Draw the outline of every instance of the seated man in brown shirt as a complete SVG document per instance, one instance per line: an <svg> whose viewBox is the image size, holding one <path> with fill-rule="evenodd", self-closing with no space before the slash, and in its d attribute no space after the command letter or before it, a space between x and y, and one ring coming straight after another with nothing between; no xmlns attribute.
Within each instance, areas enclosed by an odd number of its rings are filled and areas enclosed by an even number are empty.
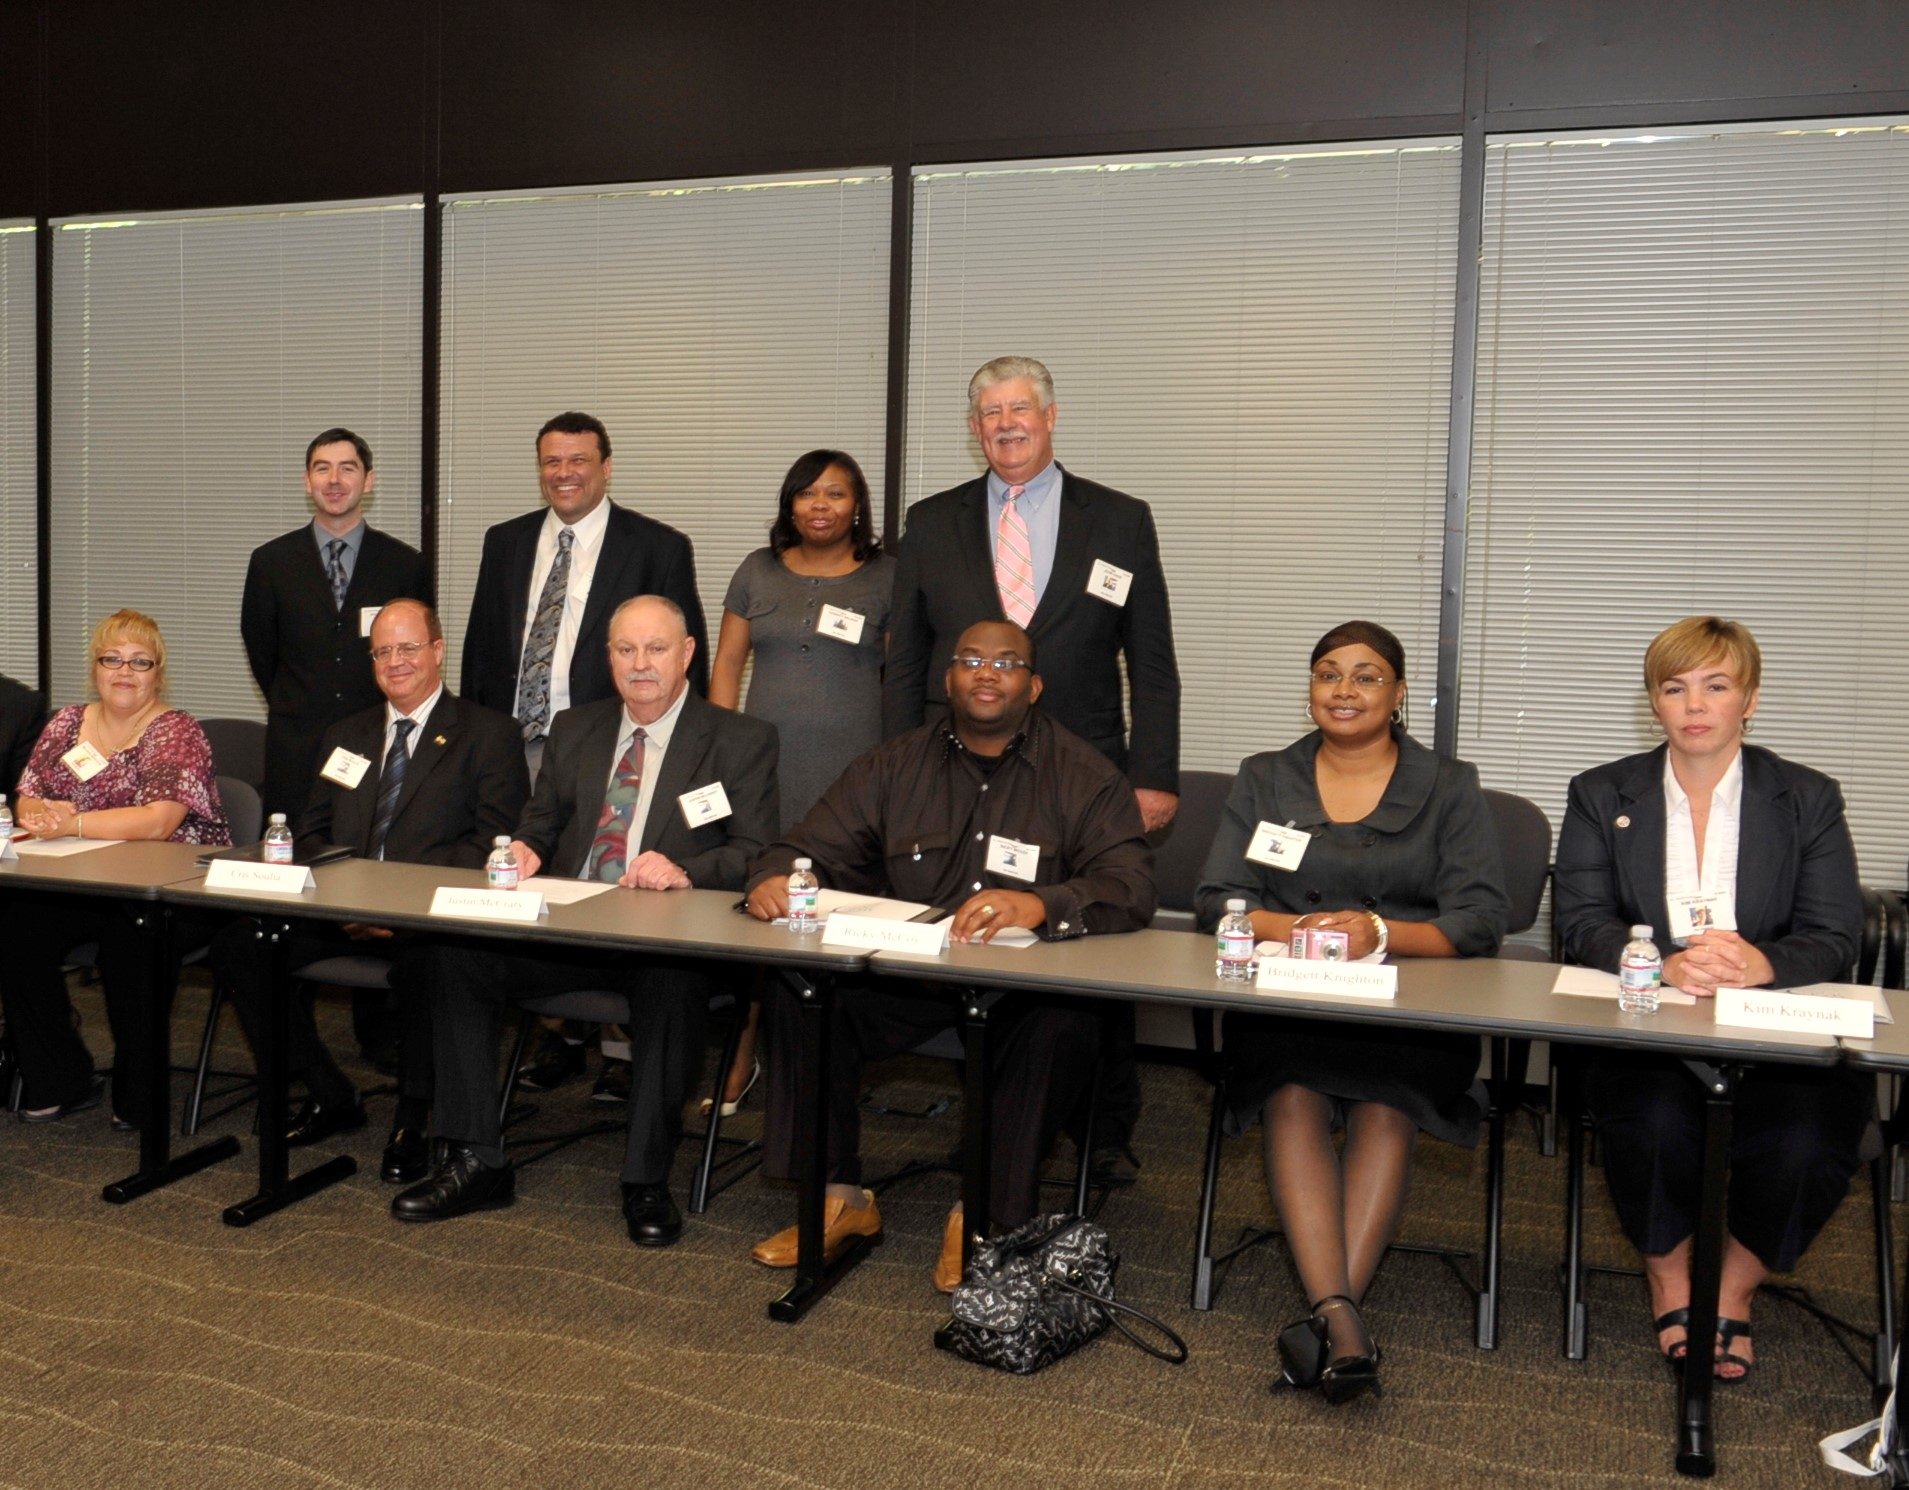
<svg viewBox="0 0 1909 1490"><path fill-rule="evenodd" d="M751 864L748 910L765 921L787 914L787 877L797 856L810 858L821 886L933 904L953 911L951 935L956 941L987 941L1008 927L1025 927L1050 940L1139 929L1156 908L1150 857L1132 787L1105 756L1037 710L1042 687L1028 633L1008 621L972 625L958 638L946 675L950 717L893 738L851 764L801 822ZM1086 1093L1099 1040L1095 1015L1079 1003L1018 993L1000 1006L990 1024L993 1107L991 1218L1001 1229L1019 1225L1038 1212L1039 1169L1062 1121ZM885 980L842 990L837 1000L829 1094L825 1249L882 1228L872 1193L860 1187L858 1106L864 1060L906 1051L958 1019L949 996ZM770 1000L765 1172L785 1179L794 1173L796 1013L794 996L782 993ZM934 1282L945 1292L959 1283L962 1221L959 1205L950 1214ZM771 1266L794 1266L797 1234L791 1227L755 1247L755 1259Z"/></svg>

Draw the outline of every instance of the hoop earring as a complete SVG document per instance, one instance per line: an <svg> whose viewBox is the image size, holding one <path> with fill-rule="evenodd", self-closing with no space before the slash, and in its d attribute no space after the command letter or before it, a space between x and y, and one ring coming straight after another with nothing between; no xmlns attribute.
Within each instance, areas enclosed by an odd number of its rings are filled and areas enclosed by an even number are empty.
<svg viewBox="0 0 1909 1490"><path fill-rule="evenodd" d="M1742 731L1743 735L1748 735L1754 731L1754 719L1746 719L1743 724Z"/></svg>
<svg viewBox="0 0 1909 1490"><path fill-rule="evenodd" d="M1390 716L1390 720L1393 725L1403 728L1406 721L1405 711L1403 705L1394 708Z"/></svg>
<svg viewBox="0 0 1909 1490"><path fill-rule="evenodd" d="M1664 736L1666 732L1660 720L1653 714L1647 727L1647 733L1654 738Z"/></svg>

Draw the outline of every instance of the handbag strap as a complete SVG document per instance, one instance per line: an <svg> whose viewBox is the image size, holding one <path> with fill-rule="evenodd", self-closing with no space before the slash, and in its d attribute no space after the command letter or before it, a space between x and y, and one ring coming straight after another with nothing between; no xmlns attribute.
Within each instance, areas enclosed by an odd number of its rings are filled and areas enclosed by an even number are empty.
<svg viewBox="0 0 1909 1490"><path fill-rule="evenodd" d="M1076 1295L1100 1307L1111 1325L1147 1354L1173 1365L1183 1365L1188 1358L1188 1348L1184 1340L1163 1321L1141 1310L1076 1285L1064 1279L1050 1275L1047 1280L1063 1291ZM1123 1314L1134 1318L1162 1335L1170 1344L1164 1348L1140 1336L1122 1320Z"/></svg>

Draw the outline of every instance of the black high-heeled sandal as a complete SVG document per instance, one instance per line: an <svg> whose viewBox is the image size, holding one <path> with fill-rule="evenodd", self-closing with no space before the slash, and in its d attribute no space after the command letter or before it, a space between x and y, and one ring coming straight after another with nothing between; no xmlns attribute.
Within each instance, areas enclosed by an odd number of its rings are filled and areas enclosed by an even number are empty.
<svg viewBox="0 0 1909 1490"><path fill-rule="evenodd" d="M1336 1405L1351 1401L1368 1392L1377 1397L1383 1396L1378 1372L1381 1353L1375 1343L1369 1352L1331 1357L1319 1374L1319 1387L1328 1401ZM1319 1312L1336 1302L1349 1310L1360 1331L1370 1341L1370 1332L1366 1328L1354 1302L1345 1295L1332 1295L1315 1303L1313 1318L1318 1321L1322 1337L1326 1332L1326 1322Z"/></svg>
<svg viewBox="0 0 1909 1490"><path fill-rule="evenodd" d="M1272 1389L1276 1391L1287 1388L1304 1390L1316 1387L1326 1363L1326 1334L1323 1320L1310 1315L1282 1329L1276 1340L1283 1367L1283 1374L1274 1380Z"/></svg>

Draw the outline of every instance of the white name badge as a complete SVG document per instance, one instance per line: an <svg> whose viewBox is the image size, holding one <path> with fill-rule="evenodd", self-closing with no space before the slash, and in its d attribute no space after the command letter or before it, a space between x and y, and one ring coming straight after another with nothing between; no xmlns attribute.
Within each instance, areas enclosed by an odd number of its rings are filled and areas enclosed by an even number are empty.
<svg viewBox="0 0 1909 1490"><path fill-rule="evenodd" d="M82 741L61 757L62 762L81 783L87 782L106 768L109 763L106 757L91 743Z"/></svg>
<svg viewBox="0 0 1909 1490"><path fill-rule="evenodd" d="M816 628L817 632L851 645L860 644L866 619L862 614L826 604L821 609Z"/></svg>
<svg viewBox="0 0 1909 1490"><path fill-rule="evenodd" d="M1715 994L1715 1024L1758 1029L1811 1033L1857 1038L1874 1037L1875 1007L1867 999L1803 994L1784 990L1719 988Z"/></svg>
<svg viewBox="0 0 1909 1490"><path fill-rule="evenodd" d="M1255 985L1259 991L1309 995L1327 995L1385 1000L1395 1000L1397 992L1398 968L1390 964L1336 963L1287 957L1261 960Z"/></svg>
<svg viewBox="0 0 1909 1490"><path fill-rule="evenodd" d="M321 769L320 776L349 790L357 787L371 764L370 759L352 752L341 746L335 748Z"/></svg>
<svg viewBox="0 0 1909 1490"><path fill-rule="evenodd" d="M548 915L548 908L542 893L519 890L498 890L439 887L435 892L429 913L434 916L531 924Z"/></svg>
<svg viewBox="0 0 1909 1490"><path fill-rule="evenodd" d="M945 918L935 923L899 922L877 917L852 915L839 910L830 914L823 927L822 944L868 950L885 950L937 957L946 950L952 918Z"/></svg>
<svg viewBox="0 0 1909 1490"><path fill-rule="evenodd" d="M1119 607L1124 607L1133 578L1132 572L1120 568L1104 560L1097 560L1091 569L1086 589L1088 594Z"/></svg>
<svg viewBox="0 0 1909 1490"><path fill-rule="evenodd" d="M732 810L723 785L717 782L683 794L679 798L679 804L688 827L694 829L730 815Z"/></svg>
<svg viewBox="0 0 1909 1490"><path fill-rule="evenodd" d="M1311 835L1304 831L1261 820L1246 851L1245 857L1252 861L1287 871L1297 870L1311 841Z"/></svg>
<svg viewBox="0 0 1909 1490"><path fill-rule="evenodd" d="M228 859L214 860L208 868L204 883L206 889L238 890L274 894L297 894L316 887L310 867L293 864L268 864Z"/></svg>
<svg viewBox="0 0 1909 1490"><path fill-rule="evenodd" d="M1736 931L1737 925L1734 910L1734 895L1726 891L1714 891L1708 894L1668 897L1669 933L1673 941L1684 943L1707 930Z"/></svg>
<svg viewBox="0 0 1909 1490"><path fill-rule="evenodd" d="M360 608L360 636L365 639L370 636L373 624L383 608L382 606L368 606Z"/></svg>
<svg viewBox="0 0 1909 1490"><path fill-rule="evenodd" d="M1038 846L991 835L988 842L986 865L988 871L1031 883L1035 880L1038 866L1039 852Z"/></svg>

